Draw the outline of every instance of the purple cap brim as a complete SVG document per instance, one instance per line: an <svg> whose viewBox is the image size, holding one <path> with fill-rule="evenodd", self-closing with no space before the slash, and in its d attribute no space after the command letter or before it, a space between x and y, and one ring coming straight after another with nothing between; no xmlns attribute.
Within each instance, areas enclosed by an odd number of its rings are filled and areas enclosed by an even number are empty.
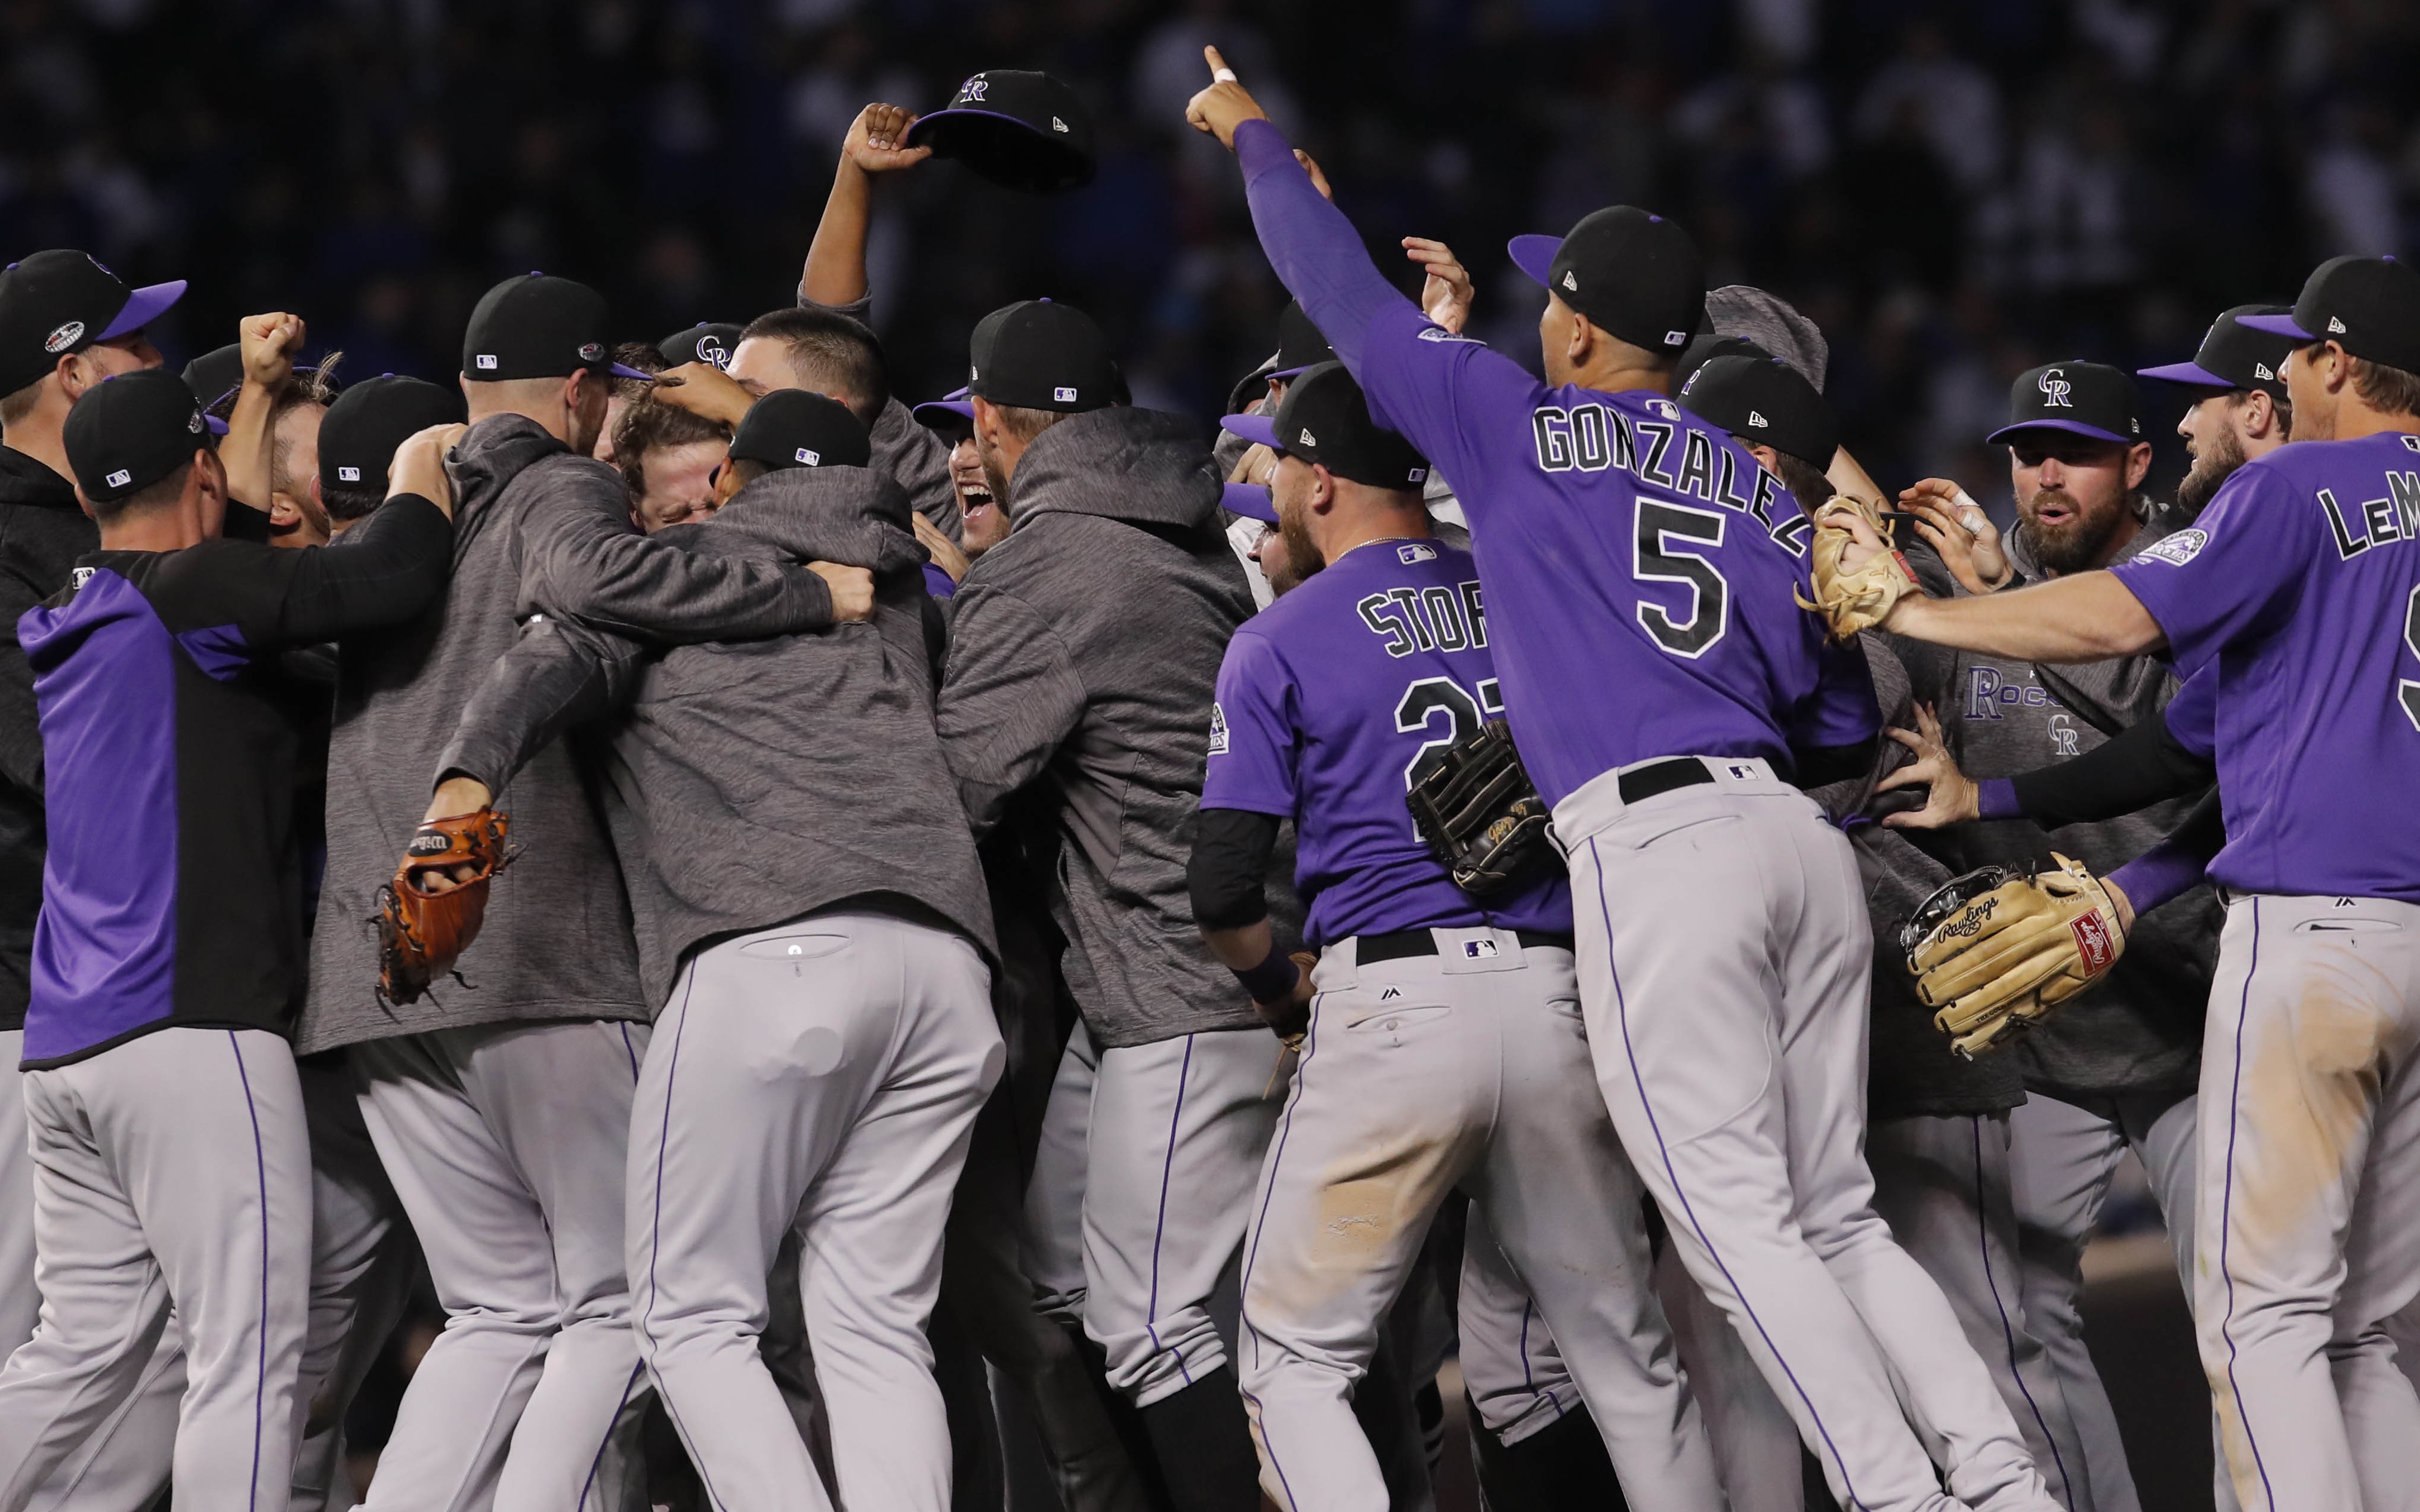
<svg viewBox="0 0 2420 1512"><path fill-rule="evenodd" d="M1272 497L1267 488L1257 485L1230 483L1222 486L1222 507L1234 514L1273 525L1279 522Z"/></svg>
<svg viewBox="0 0 2420 1512"><path fill-rule="evenodd" d="M2027 430L2056 430L2129 446L2138 439L2121 436L2108 430L2079 422L2061 420L2035 420L2004 426L1984 437L1984 445L2001 444L2010 438Z"/></svg>
<svg viewBox="0 0 2420 1512"><path fill-rule="evenodd" d="M2190 386L2230 390L2237 389L2239 385L2191 362L2137 369L2137 377Z"/></svg>
<svg viewBox="0 0 2420 1512"><path fill-rule="evenodd" d="M1235 414L1222 417L1219 424L1222 429L1257 444L1266 445L1277 451L1284 450L1278 442L1274 424L1274 417L1246 414Z"/></svg>
<svg viewBox="0 0 2420 1512"><path fill-rule="evenodd" d="M653 382L658 376L620 363L610 363L607 370L612 376Z"/></svg>
<svg viewBox="0 0 2420 1512"><path fill-rule="evenodd" d="M229 433L229 425L226 421L216 416L204 413L205 424L209 432L216 436L224 436Z"/></svg>
<svg viewBox="0 0 2420 1512"><path fill-rule="evenodd" d="M913 406L910 416L929 429L955 429L962 423L970 427L974 420L969 387L961 387L934 401L929 401Z"/></svg>
<svg viewBox="0 0 2420 1512"><path fill-rule="evenodd" d="M1264 376L1271 379L1290 379L1319 364L1315 363L1275 370Z"/></svg>
<svg viewBox="0 0 2420 1512"><path fill-rule="evenodd" d="M2291 314L2273 316L2247 315L2238 317L2237 324L2243 328L2307 342L2321 339L2296 325Z"/></svg>
<svg viewBox="0 0 2420 1512"><path fill-rule="evenodd" d="M927 145L921 137L927 123L956 117L979 117L1003 121L1043 140L1054 142L1057 138L1037 131L1030 121L1000 112L962 107L936 111L919 117L907 134L908 144L912 147Z"/></svg>
<svg viewBox="0 0 2420 1512"><path fill-rule="evenodd" d="M189 285L184 279L132 289L125 304L105 329L92 339L96 341L111 340L147 326L177 302Z"/></svg>
<svg viewBox="0 0 2420 1512"><path fill-rule="evenodd" d="M1563 238L1540 234L1512 237L1507 245L1508 254L1518 268L1543 286L1550 285L1552 263L1559 249Z"/></svg>

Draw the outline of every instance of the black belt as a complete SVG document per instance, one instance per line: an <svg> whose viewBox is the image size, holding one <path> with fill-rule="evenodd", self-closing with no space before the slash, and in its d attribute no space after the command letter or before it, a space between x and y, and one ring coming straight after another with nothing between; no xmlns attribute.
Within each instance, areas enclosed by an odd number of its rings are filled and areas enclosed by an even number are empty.
<svg viewBox="0 0 2420 1512"><path fill-rule="evenodd" d="M1625 805L1638 803L1657 795L1689 786L1712 783L1716 780L1699 758L1679 757L1632 768L1620 774L1618 783L1620 795Z"/></svg>
<svg viewBox="0 0 2420 1512"><path fill-rule="evenodd" d="M1432 931L1419 929L1357 937L1356 964L1365 965L1387 961L1439 954ZM1514 931L1521 948L1547 948L1574 950L1575 939L1570 932Z"/></svg>

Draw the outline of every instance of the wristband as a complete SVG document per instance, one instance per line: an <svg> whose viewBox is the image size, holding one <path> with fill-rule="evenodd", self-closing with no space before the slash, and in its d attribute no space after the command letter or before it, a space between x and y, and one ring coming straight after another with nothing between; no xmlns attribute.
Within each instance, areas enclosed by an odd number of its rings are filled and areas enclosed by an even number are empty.
<svg viewBox="0 0 2420 1512"><path fill-rule="evenodd" d="M1248 968L1229 968L1256 1004L1282 1002L1289 998L1299 979L1299 970L1287 953L1280 949L1273 941L1267 957L1258 964Z"/></svg>
<svg viewBox="0 0 2420 1512"><path fill-rule="evenodd" d="M1984 820L1998 820L2024 817L2012 779L1989 779L1978 781L1977 798L1978 818Z"/></svg>
<svg viewBox="0 0 2420 1512"><path fill-rule="evenodd" d="M2170 839L2114 871L2106 879L2124 892L2138 920L2143 915L2187 891L2204 880L2204 863L2188 849Z"/></svg>

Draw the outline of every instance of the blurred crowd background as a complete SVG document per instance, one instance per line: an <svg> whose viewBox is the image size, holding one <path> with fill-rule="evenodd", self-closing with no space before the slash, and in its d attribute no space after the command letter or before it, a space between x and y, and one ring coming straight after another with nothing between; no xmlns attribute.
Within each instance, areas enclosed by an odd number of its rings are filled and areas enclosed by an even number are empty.
<svg viewBox="0 0 2420 1512"><path fill-rule="evenodd" d="M0 247L89 246L132 282L187 276L194 287L161 341L174 361L230 338L241 313L292 308L358 372L453 373L468 306L500 274L540 268L604 286L626 336L650 339L701 319L741 319L790 298L845 125L869 99L930 110L980 67L1044 67L1078 85L1099 117L1099 179L1062 200L1021 200L937 162L887 188L875 243L878 321L909 399L954 386L972 322L1009 299L1049 294L1091 308L1122 343L1139 401L1214 416L1233 379L1271 348L1280 292L1255 246L1233 168L1180 118L1214 39L1297 142L1317 155L1382 255L1404 233L1445 237L1480 277L1481 333L1531 363L1538 296L1502 257L1503 240L1624 200L1678 216L1700 237L1719 281L1767 285L1819 319L1834 343L1830 390L1854 449L1886 485L1942 470L2005 492L2005 468L1975 445L2024 366L2063 355L2137 363L2184 357L2218 307L2291 295L2312 262L2335 252L2394 253L2413 238L2420 185L2412 71L2420 48L2420 4L2372 0L0 0Z"/></svg>

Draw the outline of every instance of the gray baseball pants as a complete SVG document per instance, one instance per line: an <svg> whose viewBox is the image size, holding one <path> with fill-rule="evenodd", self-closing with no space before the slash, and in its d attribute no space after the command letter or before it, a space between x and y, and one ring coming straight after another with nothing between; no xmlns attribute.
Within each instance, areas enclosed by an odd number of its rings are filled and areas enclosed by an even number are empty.
<svg viewBox="0 0 2420 1512"><path fill-rule="evenodd" d="M2207 1028L2199 1096L2195 1313L2203 1363L2218 1406L2223 1443L2240 1503L2251 1512L2378 1512L2420 1504L2420 1396L2398 1367L2384 1324L2420 1291L2412 1247L2420 1223L2420 906L2382 900L2240 894L2229 900Z"/></svg>
<svg viewBox="0 0 2420 1512"><path fill-rule="evenodd" d="M1280 1506L1305 1512L1385 1512L1385 1480L1349 1403L1438 1204L1460 1184L1530 1290L1590 1407L1623 1483L1641 1505L1712 1511L1724 1505L1712 1457L1652 1288L1638 1187L1594 1088L1570 951L1522 945L1509 931L1439 929L1436 954L1357 965L1356 940L1328 946L1315 972L1311 1024L1281 1124L1263 1174L1243 1279L1241 1383L1262 1457L1264 1489Z"/></svg>
<svg viewBox="0 0 2420 1512"><path fill-rule="evenodd" d="M300 1413L297 1387L304 1335L310 1240L308 1151L301 1095L288 1042L267 1031L173 1027L153 1032L69 1066L23 1073L22 1087L33 1164L39 1325L0 1371L0 1510L18 1512L34 1504L48 1479L106 1426L153 1369L174 1295L185 1346L184 1384L174 1439L173 1481L178 1506L195 1512L284 1507Z"/></svg>
<svg viewBox="0 0 2420 1512"><path fill-rule="evenodd" d="M449 1029L360 1043L349 1051L365 1127L420 1242L447 1322L411 1379L366 1504L373 1512L586 1512L624 1508L644 1487L635 1451L642 1384L624 1267L624 1202L631 1099L650 1032L645 1025L587 1020Z"/></svg>
<svg viewBox="0 0 2420 1512"><path fill-rule="evenodd" d="M2019 1219L2012 1194L2009 1116L1907 1116L1876 1122L1867 1131L1867 1159L1874 1180L1874 1204L1896 1242L1922 1265L1948 1299L1969 1343L1985 1365L2055 1497L2071 1512L2092 1512L2088 1460L2062 1388L2062 1379L2031 1325L2022 1288Z"/></svg>
<svg viewBox="0 0 2420 1512"><path fill-rule="evenodd" d="M1558 804L1554 825L1572 863L1580 987L1599 1082L1622 1143L1664 1213L1688 1272L1727 1315L1821 1463L1836 1499L1875 1512L2055 1508L2009 1412L1938 1287L1895 1242L1872 1206L1872 1179L1864 1158L1870 928L1850 845L1814 804L1758 760L1702 759L1708 780L1626 804L1610 771Z"/></svg>
<svg viewBox="0 0 2420 1512"><path fill-rule="evenodd" d="M830 911L722 942L690 960L659 1021L633 1108L628 1163L628 1257L638 1347L716 1507L730 1512L822 1511L832 1504L757 1348L769 1311L766 1279L786 1231L799 1230L800 1300L842 1504L897 1512L947 1512L951 1490L951 1443L925 1332L939 1284L944 1227L973 1122L1005 1059L980 952L960 935L883 914Z"/></svg>

